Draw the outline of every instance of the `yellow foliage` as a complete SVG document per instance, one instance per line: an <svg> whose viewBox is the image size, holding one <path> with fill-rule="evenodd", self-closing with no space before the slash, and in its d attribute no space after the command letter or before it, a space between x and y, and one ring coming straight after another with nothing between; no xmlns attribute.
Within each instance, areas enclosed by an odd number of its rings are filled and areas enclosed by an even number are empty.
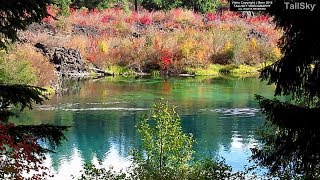
<svg viewBox="0 0 320 180"><path fill-rule="evenodd" d="M233 44L229 41L228 40L224 47L224 51L227 51L233 48Z"/></svg>
<svg viewBox="0 0 320 180"><path fill-rule="evenodd" d="M107 53L109 48L108 42L104 40L103 40L98 43L98 47L100 52Z"/></svg>
<svg viewBox="0 0 320 180"><path fill-rule="evenodd" d="M200 61L204 60L204 58L207 52L201 49L197 51L196 54L196 58Z"/></svg>
<svg viewBox="0 0 320 180"><path fill-rule="evenodd" d="M254 49L258 47L258 43L256 39L257 38L251 38L250 41L250 46Z"/></svg>
<svg viewBox="0 0 320 180"><path fill-rule="evenodd" d="M188 40L184 42L181 47L181 52L182 56L187 57L189 57L190 54L192 49L194 46L194 41L192 40Z"/></svg>
<svg viewBox="0 0 320 180"><path fill-rule="evenodd" d="M282 56L281 50L277 47L273 48L272 52L274 56L278 59Z"/></svg>

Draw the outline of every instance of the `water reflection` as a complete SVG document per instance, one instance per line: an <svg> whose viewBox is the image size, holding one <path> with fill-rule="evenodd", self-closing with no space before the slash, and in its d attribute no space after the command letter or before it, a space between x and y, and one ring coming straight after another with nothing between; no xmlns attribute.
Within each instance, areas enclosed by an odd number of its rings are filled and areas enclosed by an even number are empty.
<svg viewBox="0 0 320 180"><path fill-rule="evenodd" d="M62 146L56 149L57 153L48 155L48 163L57 174L55 179L63 179L68 178L70 174L77 174L84 162L95 162L100 158L104 165L112 165L117 169L130 165L129 153L131 148L139 148L141 144L137 133L134 127L142 113L146 112L157 98L163 97L175 104L182 119L182 126L184 132L193 134L196 141L194 148L196 152L195 159L211 156L222 156L236 170L242 170L244 165L249 165L247 159L251 155L250 148L258 143L254 134L256 128L263 124L264 119L255 100L254 93L270 96L272 95L272 88L266 86L257 79L226 79L222 78L208 79L117 79L109 79L81 82L81 88L77 88L79 92L52 99L43 105L37 106L35 111L25 111L16 122L21 124L25 122L37 124L44 123L71 125L72 127L66 134L68 141L64 142Z"/></svg>

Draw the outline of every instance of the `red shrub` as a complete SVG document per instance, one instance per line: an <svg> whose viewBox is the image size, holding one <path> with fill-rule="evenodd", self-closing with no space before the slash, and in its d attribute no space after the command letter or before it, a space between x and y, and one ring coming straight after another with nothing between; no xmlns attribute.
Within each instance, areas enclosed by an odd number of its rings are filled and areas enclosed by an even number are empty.
<svg viewBox="0 0 320 180"><path fill-rule="evenodd" d="M152 20L149 16L145 15L139 19L139 22L142 24L147 25L151 25L152 24Z"/></svg>
<svg viewBox="0 0 320 180"><path fill-rule="evenodd" d="M161 57L162 69L167 69L171 63L172 61L173 55L172 53L167 51L166 53L165 51Z"/></svg>
<svg viewBox="0 0 320 180"><path fill-rule="evenodd" d="M89 55L88 60L93 63L95 58L94 54L90 54L92 55Z"/></svg>
<svg viewBox="0 0 320 180"><path fill-rule="evenodd" d="M3 123L5 124L0 123L0 153L1 151L0 158L1 168L5 169L5 175L7 175L9 179L25 179L24 176L25 173L34 170L35 173L33 175L30 179L44 179L47 169L42 162L45 158L44 152L42 151L40 146L37 142L38 139L27 133L23 133L19 136L12 133L12 129L16 126L12 123Z"/></svg>
<svg viewBox="0 0 320 180"><path fill-rule="evenodd" d="M213 21L217 19L218 17L216 13L207 13L207 17L206 15L208 21Z"/></svg>
<svg viewBox="0 0 320 180"><path fill-rule="evenodd" d="M110 16L106 15L101 19L101 22L106 23L108 23L110 19Z"/></svg>
<svg viewBox="0 0 320 180"><path fill-rule="evenodd" d="M42 19L43 22L49 22L53 20L52 16L53 17L56 17L59 12L60 12L60 8L59 7L55 8L51 3L50 5L46 7L46 10L49 15L49 16Z"/></svg>

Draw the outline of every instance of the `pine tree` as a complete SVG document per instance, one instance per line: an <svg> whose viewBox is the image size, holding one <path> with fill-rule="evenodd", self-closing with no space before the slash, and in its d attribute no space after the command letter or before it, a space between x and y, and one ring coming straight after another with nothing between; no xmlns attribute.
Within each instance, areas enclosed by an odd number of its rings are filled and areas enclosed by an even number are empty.
<svg viewBox="0 0 320 180"><path fill-rule="evenodd" d="M60 145L62 140L65 139L63 132L69 127L65 126L45 125L22 125L16 126L12 123L9 122L9 117L15 114L11 110L12 106L20 108L20 112L26 108L32 109L34 103L41 103L48 98L42 94L44 89L37 87L25 85L16 85L0 84L0 170L0 179L23 179L23 173L35 170L33 178L36 179L45 178L45 167L41 164L45 158L45 152L49 151L39 145L39 140L46 141L53 147ZM50 2L47 0L13 0L8 1L1 1L0 8L0 49L5 48L8 42L13 42L17 40L17 31L24 29L33 22L37 22L48 15L46 11L46 5Z"/></svg>
<svg viewBox="0 0 320 180"><path fill-rule="evenodd" d="M274 21L278 27L285 32L279 42L283 57L272 65L263 69L260 78L263 80L267 80L269 84L275 84L275 96L285 96L291 99L285 102L278 100L273 100L267 99L261 96L257 96L260 105L267 117L266 125L259 133L262 138L263 144L262 148L255 148L253 151L253 159L261 165L269 168L271 175L286 178L303 178L312 179L320 177L320 127L318 122L320 115L320 37L319 33L320 21L320 3L315 0L307 0L303 3L316 4L314 10L293 10L287 9L283 1L273 1L273 5L267 12L274 17ZM287 1L293 3L296 1Z"/></svg>
<svg viewBox="0 0 320 180"><path fill-rule="evenodd" d="M1 0L0 5L0 10L1 14L0 19L0 48L5 48L7 43L11 41L15 41L18 40L17 33L18 30L22 30L26 28L30 24L34 22L39 22L45 17L49 16L46 10L46 5L50 3L50 0Z"/></svg>

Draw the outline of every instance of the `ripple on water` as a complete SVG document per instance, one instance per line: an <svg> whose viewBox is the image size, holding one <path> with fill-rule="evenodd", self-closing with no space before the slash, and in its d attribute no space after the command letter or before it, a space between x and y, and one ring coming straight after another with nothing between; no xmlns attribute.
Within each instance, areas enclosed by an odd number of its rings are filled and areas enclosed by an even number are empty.
<svg viewBox="0 0 320 180"><path fill-rule="evenodd" d="M229 116L249 117L257 116L255 114L261 110L257 108L217 108L215 109L200 109L200 111L209 111L223 114L224 115L220 118L227 118Z"/></svg>
<svg viewBox="0 0 320 180"><path fill-rule="evenodd" d="M144 111L148 110L148 108L130 107L105 107L105 106L117 104L126 104L129 102L125 101L116 101L114 102L93 102L81 104L79 103L68 103L56 105L39 105L35 107L39 110L46 111ZM83 106L85 107L80 107Z"/></svg>

